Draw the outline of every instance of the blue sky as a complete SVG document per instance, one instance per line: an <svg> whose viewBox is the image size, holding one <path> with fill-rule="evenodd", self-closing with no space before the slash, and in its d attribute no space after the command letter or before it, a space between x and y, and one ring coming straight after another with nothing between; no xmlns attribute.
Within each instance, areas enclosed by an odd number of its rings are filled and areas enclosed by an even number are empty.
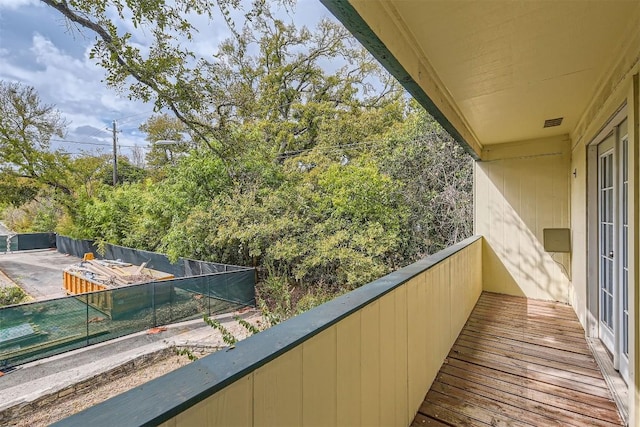
<svg viewBox="0 0 640 427"><path fill-rule="evenodd" d="M69 123L65 141L53 141L52 147L63 147L67 152L77 153L83 150L93 153L110 152L111 134L107 129L115 119L121 131L118 136L118 141L124 154L129 154L131 145L147 146L144 136L137 128L152 114L152 106L128 99L125 93L120 93L102 83L105 73L89 56L89 50L95 37L88 32L86 36L68 32L65 21L59 13L37 0L0 0L0 80L22 83L35 87L44 103L55 105ZM201 31L193 41L192 49L205 54L214 52L218 44L230 35L225 25L218 22L209 23L201 19L196 25ZM296 23L312 26L323 17L330 17L330 13L316 0L298 0L295 18ZM144 34L136 33L137 42L145 45Z"/></svg>

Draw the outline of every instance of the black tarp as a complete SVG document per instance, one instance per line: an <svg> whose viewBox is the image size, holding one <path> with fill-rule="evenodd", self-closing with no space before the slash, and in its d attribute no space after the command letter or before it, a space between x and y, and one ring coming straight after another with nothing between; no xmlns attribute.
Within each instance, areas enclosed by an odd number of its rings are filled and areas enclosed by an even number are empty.
<svg viewBox="0 0 640 427"><path fill-rule="evenodd" d="M176 277L186 277L203 275L216 273L248 270L253 271L253 268L181 258L172 264L166 255L159 253L108 244L104 245L104 256L99 252L97 246L92 242L88 240L78 240L59 235L55 237L57 246L59 252L72 255L79 258L83 257L85 253L92 252L97 259L105 259L120 260L140 266L143 262L147 262L147 267L172 274Z"/></svg>
<svg viewBox="0 0 640 427"><path fill-rule="evenodd" d="M10 247L11 251L17 250L19 251L26 250L56 248L56 233L23 233L14 235L10 239L11 242Z"/></svg>

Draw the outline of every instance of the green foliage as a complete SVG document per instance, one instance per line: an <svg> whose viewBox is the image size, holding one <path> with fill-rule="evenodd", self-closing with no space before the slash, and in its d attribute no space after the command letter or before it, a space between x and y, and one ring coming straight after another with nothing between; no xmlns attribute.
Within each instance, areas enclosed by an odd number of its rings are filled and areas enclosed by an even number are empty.
<svg viewBox="0 0 640 427"><path fill-rule="evenodd" d="M269 325L273 326L290 317L294 314L291 298L292 294L287 278L270 275L260 284L257 290L257 300L259 308Z"/></svg>
<svg viewBox="0 0 640 427"><path fill-rule="evenodd" d="M146 170L133 164L125 157L119 155L117 167L118 183L125 183L129 184L143 181L147 176ZM100 173L100 179L103 184L109 185L113 185L113 165L110 160L109 162L103 164Z"/></svg>
<svg viewBox="0 0 640 427"><path fill-rule="evenodd" d="M16 83L0 82L0 181L11 188L21 181L26 181L27 185L19 191L12 189L7 201L14 202L26 202L25 196L30 193L35 194L35 190L47 187L68 194L72 193L68 182L68 157L61 152L50 150L50 141L53 136L63 137L66 123L52 106L43 104L34 88Z"/></svg>
<svg viewBox="0 0 640 427"><path fill-rule="evenodd" d="M336 164L321 155L313 160L319 164L309 172L301 172L292 167L287 171L285 182L277 189L245 189L213 199L207 206L194 210L182 223L174 223L165 240L168 253L175 257L179 255L246 265L262 266L272 275L288 278L305 287L317 283L332 287L340 286L355 288L391 270L396 252L404 242L400 231L406 219L406 208L402 206L398 183L381 174L377 167L369 161L354 161L346 165Z"/></svg>
<svg viewBox="0 0 640 427"><path fill-rule="evenodd" d="M198 358L190 349L186 348L174 348L176 355L181 356L187 356L187 357L190 361L194 361L198 360Z"/></svg>
<svg viewBox="0 0 640 427"><path fill-rule="evenodd" d="M0 172L0 206L20 206L9 213L23 212L23 229L49 228L57 221L57 230L67 235L167 253L173 259L184 257L257 267L259 273L258 304L272 325L464 238L471 233L472 182L471 160L416 103L408 105L399 86L338 24L323 20L315 29L298 28L273 17L269 2L253 1L246 26L220 45L214 57L198 58L184 46L178 46L169 34L189 36L194 32L187 10L210 17L213 9L207 0L177 0L160 8L153 2L134 0L57 2L42 0L82 27L89 18L99 38L91 54L106 68L108 84L122 88L127 85L131 97L153 101L158 110L173 112L152 117L141 127L150 143L160 140L178 141L170 145L152 145L147 157L149 171L120 158L119 185L112 187L109 156L82 156L75 160L50 150L47 142L65 128L51 106L41 106L33 89L3 84L4 111L20 114L19 105L38 113L26 132L7 132L6 116L1 129L0 154L9 163ZM147 53L130 43L130 35L109 21L110 5L134 24L151 28L154 41ZM241 4L234 0L216 2L231 25L231 10ZM51 203L36 207L29 201L46 195ZM221 324L209 323L225 333Z"/></svg>
<svg viewBox="0 0 640 427"><path fill-rule="evenodd" d="M11 174L3 174L0 180L0 209L4 206L20 206L35 198L39 190L39 186L35 183L28 179L17 177Z"/></svg>
<svg viewBox="0 0 640 427"><path fill-rule="evenodd" d="M236 337L227 329L216 319L213 319L204 314L203 318L206 323L213 328L220 331L222 335L223 340L227 345L232 346L238 341Z"/></svg>
<svg viewBox="0 0 640 427"><path fill-rule="evenodd" d="M162 114L153 116L140 126L140 130L147 134L146 140L150 143L150 149L146 155L146 162L149 168L154 171L168 165L175 165L176 160L180 155L188 152L193 148L185 140L184 134L189 130L180 120L167 114ZM157 141L174 141L175 143L169 145L163 144L156 144Z"/></svg>
<svg viewBox="0 0 640 427"><path fill-rule="evenodd" d="M40 232L51 232L55 231L59 220L62 216L62 210L53 198L44 196L46 197L31 200L16 208L12 206L6 207L2 213L3 221L9 229L19 233Z"/></svg>
<svg viewBox="0 0 640 427"><path fill-rule="evenodd" d="M18 286L8 286L6 287L0 287L0 307L10 305L19 304L23 302L27 298L27 294Z"/></svg>
<svg viewBox="0 0 640 427"><path fill-rule="evenodd" d="M234 319L235 320L244 328L248 331L251 336L260 332L260 329L255 326L249 322L243 319L238 316L235 316Z"/></svg>
<svg viewBox="0 0 640 427"><path fill-rule="evenodd" d="M472 160L456 142L423 110L414 103L414 110L406 122L389 137L380 156L381 168L391 176L404 184L403 193L404 202L409 209L409 226L411 230L409 248L406 258L413 258L436 252L465 238L472 234L473 173Z"/></svg>

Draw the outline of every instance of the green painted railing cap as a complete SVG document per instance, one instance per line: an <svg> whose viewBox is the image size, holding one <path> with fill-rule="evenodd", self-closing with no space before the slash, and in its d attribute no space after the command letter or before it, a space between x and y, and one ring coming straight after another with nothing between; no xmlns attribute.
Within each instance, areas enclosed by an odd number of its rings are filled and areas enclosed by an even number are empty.
<svg viewBox="0 0 640 427"><path fill-rule="evenodd" d="M271 361L296 346L325 330L356 311L373 302L478 240L481 236L474 236L346 294L237 343L233 349L221 350L77 414L58 422L54 426L124 426L157 425L174 417Z"/></svg>

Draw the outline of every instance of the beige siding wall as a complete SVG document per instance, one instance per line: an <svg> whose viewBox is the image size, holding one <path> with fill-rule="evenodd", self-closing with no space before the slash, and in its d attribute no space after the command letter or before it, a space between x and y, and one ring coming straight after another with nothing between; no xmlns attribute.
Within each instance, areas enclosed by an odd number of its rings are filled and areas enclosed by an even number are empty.
<svg viewBox="0 0 640 427"><path fill-rule="evenodd" d="M167 426L219 425L224 426L326 426L339 425L393 426L409 425L456 338L474 306L482 290L482 242L479 240L387 294L224 389L163 424Z"/></svg>
<svg viewBox="0 0 640 427"><path fill-rule="evenodd" d="M577 177L571 181L571 201L572 207L571 218L573 241L572 269L573 273L573 292L571 302L583 325L590 335L597 337L597 270L594 266L597 260L592 254L596 249L595 230L589 236L589 222L598 217L592 189L597 186L595 163L589 163L589 153L595 149L594 140L620 108L626 104L629 136L630 182L629 192L630 202L629 212L631 240L629 244L630 269L629 273L630 323L629 337L630 341L629 392L629 425L640 425L640 328L638 327L640 315L640 280L639 276L640 256L639 225L640 216L639 201L640 160L639 138L639 111L638 76L640 72L639 52L640 40L640 31L635 38L636 43L619 60L608 80L603 83L597 97L572 135L573 141L571 167L577 170Z"/></svg>
<svg viewBox="0 0 640 427"><path fill-rule="evenodd" d="M588 319L587 301L588 297L587 292L587 244L588 240L586 207L587 203L587 183L588 179L586 146L579 145L573 149L571 161L571 172L575 171L575 176L570 177L571 203L572 208L571 215L572 257L571 257L572 287L573 292L570 296L570 301L582 325L588 333L592 334L588 326L594 323L593 319Z"/></svg>
<svg viewBox="0 0 640 427"><path fill-rule="evenodd" d="M568 137L556 137L541 140L495 145L483 151L483 161L475 164L475 233L483 236L485 240L483 274L484 290L541 299L568 302L571 294L570 279L570 258L568 254L548 254L543 247L543 228L569 228L569 200L570 146Z"/></svg>

